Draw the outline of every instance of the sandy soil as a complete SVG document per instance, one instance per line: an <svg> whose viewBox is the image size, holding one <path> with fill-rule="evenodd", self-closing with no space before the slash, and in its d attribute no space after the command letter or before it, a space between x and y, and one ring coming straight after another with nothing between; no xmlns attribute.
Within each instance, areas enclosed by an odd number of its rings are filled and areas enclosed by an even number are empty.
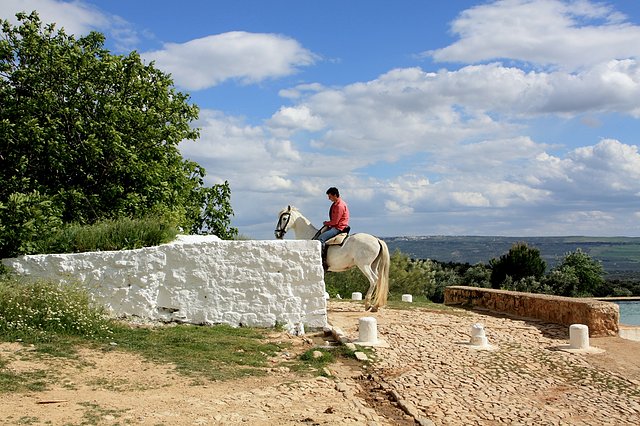
<svg viewBox="0 0 640 426"><path fill-rule="evenodd" d="M0 424L5 425L117 425L130 424L153 425L196 424L209 425L248 424L252 425L295 424L323 425L328 424L414 424L413 420L393 404L386 395L367 391L367 382L359 383L363 375L362 364L355 360L344 360L328 367L332 378L316 377L302 377L279 365L281 360L275 357L266 377L254 377L228 382L216 382L197 380L180 375L171 366L153 364L138 356L120 351L102 351L82 349L74 360L49 357L33 353L33 349L17 343L1 343L0 348L0 360L8 361L5 369L12 372L37 374L43 370L47 372L48 389L40 392L0 393ZM322 332L299 337L276 332L269 337L274 340L288 339L294 345L286 351L294 356L325 342ZM381 416L370 406L378 406Z"/></svg>
<svg viewBox="0 0 640 426"><path fill-rule="evenodd" d="M16 343L0 345L0 360L8 361L5 370L36 373L43 369L56 376L46 392L0 393L0 424L64 425L97 424L101 425L130 424L154 425L221 424L281 425L294 424L320 425L335 424L405 425L416 424L387 395L367 380L367 373L358 362L342 362L330 366L331 378L302 378L281 367L276 358L266 377L237 380L230 382L199 382L176 373L171 366L152 364L137 356L118 351L81 350L77 360L29 356L30 348ZM639 346L619 338L591 339L591 345L607 350L602 354L590 356L589 361L601 367L640 381L640 357L636 350ZM362 312L330 312L329 320L336 327L351 328ZM294 344L290 352L302 353L321 340L288 336ZM384 321L393 321L393 315L386 315ZM283 334L274 334L273 339L283 339Z"/></svg>

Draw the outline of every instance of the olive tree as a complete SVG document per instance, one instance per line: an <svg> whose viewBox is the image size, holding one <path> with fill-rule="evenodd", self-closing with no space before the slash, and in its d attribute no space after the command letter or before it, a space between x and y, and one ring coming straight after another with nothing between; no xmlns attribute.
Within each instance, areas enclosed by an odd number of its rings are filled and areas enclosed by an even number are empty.
<svg viewBox="0 0 640 426"><path fill-rule="evenodd" d="M153 63L145 64L136 51L125 55L114 55L104 48L105 36L96 32L77 38L55 28L54 24L43 25L37 14L17 14L18 24L14 26L7 20L1 21L0 49L0 241L16 225L4 226L7 218L1 212L11 212L10 197L20 193L24 202L33 199L37 206L22 205L21 209L26 212L46 206L50 223L92 223L98 220L125 216L139 217L151 214L168 214L183 228L192 232L216 232L221 238L232 238L238 231L230 227L229 217L233 214L230 204L230 190L227 182L209 188L204 186L205 170L195 162L185 160L177 148L182 140L197 140L200 131L190 125L198 116L198 106L189 103L189 96L176 90L170 76L155 68ZM13 254L10 248L4 246L2 255ZM23 225L33 219L24 215Z"/></svg>

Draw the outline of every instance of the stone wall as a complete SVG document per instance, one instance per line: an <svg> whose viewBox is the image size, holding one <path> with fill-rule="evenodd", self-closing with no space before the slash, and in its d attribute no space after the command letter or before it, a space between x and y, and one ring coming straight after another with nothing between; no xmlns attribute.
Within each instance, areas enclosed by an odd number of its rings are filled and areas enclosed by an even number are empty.
<svg viewBox="0 0 640 426"><path fill-rule="evenodd" d="M590 337L612 336L618 334L619 320L619 308L617 304L586 298L575 298L481 288L460 286L445 287L445 297L444 304L449 305L459 305L472 308L484 308L491 311L524 317L532 318L548 322L566 325L579 324L588 325Z"/></svg>
<svg viewBox="0 0 640 426"><path fill-rule="evenodd" d="M94 300L115 316L137 316L153 320L176 321L198 324L224 324L266 327L274 326L277 322L284 325L301 323L310 328L324 327L327 323L325 292L319 242L303 240L271 241L223 241L214 236L181 236L170 244L133 250L67 254L33 255L10 259L3 259L3 263L21 275L64 282L76 281L88 289Z"/></svg>

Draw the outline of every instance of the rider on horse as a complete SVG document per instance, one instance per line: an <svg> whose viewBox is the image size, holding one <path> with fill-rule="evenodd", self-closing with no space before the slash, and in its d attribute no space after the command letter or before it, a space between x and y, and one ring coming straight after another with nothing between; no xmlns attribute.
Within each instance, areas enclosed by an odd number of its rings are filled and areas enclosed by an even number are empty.
<svg viewBox="0 0 640 426"><path fill-rule="evenodd" d="M326 242L340 233L349 231L349 210L347 204L340 197L339 190L335 187L330 187L326 192L328 198L332 203L329 212L329 220L323 222L324 227L321 229L320 233L316 238L321 242L323 257L325 257L326 251Z"/></svg>

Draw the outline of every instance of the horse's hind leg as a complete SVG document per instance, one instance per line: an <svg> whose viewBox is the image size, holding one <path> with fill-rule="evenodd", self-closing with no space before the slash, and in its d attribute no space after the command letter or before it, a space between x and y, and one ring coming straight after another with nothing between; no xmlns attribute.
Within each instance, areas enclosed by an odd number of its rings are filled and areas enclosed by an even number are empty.
<svg viewBox="0 0 640 426"><path fill-rule="evenodd" d="M365 310L369 310L371 308L372 312L377 311L378 306L371 306L371 299L377 280L377 275L373 270L370 265L366 264L367 265L358 265L358 267L368 280L370 285L365 297Z"/></svg>

